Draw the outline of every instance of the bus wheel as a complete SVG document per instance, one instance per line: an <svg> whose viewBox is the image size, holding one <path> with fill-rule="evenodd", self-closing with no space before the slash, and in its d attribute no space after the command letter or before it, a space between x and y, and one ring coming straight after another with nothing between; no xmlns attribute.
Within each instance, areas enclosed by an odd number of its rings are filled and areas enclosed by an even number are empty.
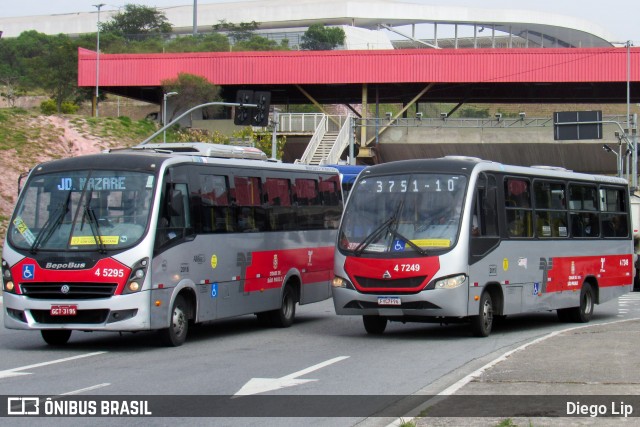
<svg viewBox="0 0 640 427"><path fill-rule="evenodd" d="M593 290L590 284L586 283L582 286L580 294L580 303L579 307L575 307L571 309L572 318L574 322L579 323L585 323L589 322L592 316L594 307L594 297Z"/></svg>
<svg viewBox="0 0 640 427"><path fill-rule="evenodd" d="M270 315L270 322L273 326L283 328L291 326L294 320L296 308L296 296L295 292L291 286L288 284L283 288L282 302L280 308L269 313Z"/></svg>
<svg viewBox="0 0 640 427"><path fill-rule="evenodd" d="M472 316L471 321L471 327L473 335L479 337L488 337L491 331L493 322L493 307L491 295L487 292L483 292L480 301L479 316Z"/></svg>
<svg viewBox="0 0 640 427"><path fill-rule="evenodd" d="M160 335L164 345L177 347L181 345L185 342L188 330L188 306L183 296L182 295L178 295L175 300L171 312L170 325L168 328L160 330Z"/></svg>
<svg viewBox="0 0 640 427"><path fill-rule="evenodd" d="M365 330L368 334L377 335L381 335L385 331L387 324L387 318L381 316L363 315L363 322Z"/></svg>
<svg viewBox="0 0 640 427"><path fill-rule="evenodd" d="M71 335L72 331L70 330L41 330L42 337L46 343L52 346L58 346L65 345L68 341Z"/></svg>

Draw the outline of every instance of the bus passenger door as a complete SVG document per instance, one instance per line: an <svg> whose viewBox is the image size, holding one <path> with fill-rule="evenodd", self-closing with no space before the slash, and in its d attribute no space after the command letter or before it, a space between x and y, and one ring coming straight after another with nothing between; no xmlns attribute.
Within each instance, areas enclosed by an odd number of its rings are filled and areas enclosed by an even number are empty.
<svg viewBox="0 0 640 427"><path fill-rule="evenodd" d="M500 242L498 222L497 197L497 192L496 177L491 174L481 173L478 177L474 194L472 220L470 235L469 265L472 265L484 258L498 246Z"/></svg>

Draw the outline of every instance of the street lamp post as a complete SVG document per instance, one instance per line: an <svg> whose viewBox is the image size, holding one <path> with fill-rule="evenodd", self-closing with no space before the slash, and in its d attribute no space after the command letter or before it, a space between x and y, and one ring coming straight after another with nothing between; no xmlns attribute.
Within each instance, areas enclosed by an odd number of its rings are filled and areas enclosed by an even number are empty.
<svg viewBox="0 0 640 427"><path fill-rule="evenodd" d="M605 144L602 147L605 152L613 153L616 157L616 165L617 171L616 176L621 177L622 177L622 161L621 154L616 153L609 145Z"/></svg>
<svg viewBox="0 0 640 427"><path fill-rule="evenodd" d="M99 71L100 49L100 13L101 7L106 5L101 3L102 4L92 5L98 9L97 28L96 57L96 77L95 100L95 117L99 117L99 106L98 108L99 100Z"/></svg>
<svg viewBox="0 0 640 427"><path fill-rule="evenodd" d="M170 96L178 95L178 92L168 92L163 95L163 99L162 120L162 125L165 126L166 124L166 116L167 102L167 98L172 97ZM163 132L163 142L166 142L166 128Z"/></svg>
<svg viewBox="0 0 640 427"><path fill-rule="evenodd" d="M273 123L272 144L272 148L271 159L276 160L277 160L277 129L279 125L279 120L278 111L275 107L274 109L273 116Z"/></svg>
<svg viewBox="0 0 640 427"><path fill-rule="evenodd" d="M193 11L193 36L196 36L197 34L197 0L194 0Z"/></svg>

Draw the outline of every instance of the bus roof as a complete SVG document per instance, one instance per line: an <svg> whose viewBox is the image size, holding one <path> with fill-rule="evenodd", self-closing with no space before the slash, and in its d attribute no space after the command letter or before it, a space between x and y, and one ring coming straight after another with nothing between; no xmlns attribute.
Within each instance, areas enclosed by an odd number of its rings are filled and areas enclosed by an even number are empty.
<svg viewBox="0 0 640 427"><path fill-rule="evenodd" d="M473 157L459 156L446 156L441 158L417 159L396 161L369 167L365 173L379 175L398 173L418 173L431 172L470 175L474 169L507 173L541 176L553 178L558 178L605 182L620 184L628 184L624 178L576 172L567 169L553 166L534 165L529 167L525 166L508 165L488 160Z"/></svg>
<svg viewBox="0 0 640 427"><path fill-rule="evenodd" d="M185 155L192 155L205 157L228 158L248 159L259 160L267 160L266 154L259 149L254 147L236 146L198 142L175 142L173 143L159 143L139 145L132 147L133 150L151 150L160 152L175 153L179 153Z"/></svg>

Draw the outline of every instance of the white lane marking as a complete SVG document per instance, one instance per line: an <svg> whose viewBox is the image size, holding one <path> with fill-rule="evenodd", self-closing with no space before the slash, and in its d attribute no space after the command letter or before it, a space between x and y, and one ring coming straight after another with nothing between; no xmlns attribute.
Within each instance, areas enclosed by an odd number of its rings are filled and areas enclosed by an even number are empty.
<svg viewBox="0 0 640 427"><path fill-rule="evenodd" d="M318 381L315 379L299 379L297 378L342 360L349 358L349 356L339 356L285 376L278 378L251 378L234 396L240 396L256 394L281 389L287 387L303 384L309 382Z"/></svg>
<svg viewBox="0 0 640 427"><path fill-rule="evenodd" d="M99 384L92 386L60 394L59 396L75 395L78 394L109 386L112 385L109 383L101 383L103 384Z"/></svg>
<svg viewBox="0 0 640 427"><path fill-rule="evenodd" d="M26 372L19 372L21 371L30 370L32 369L64 362L71 361L103 354L108 353L105 351L98 352L90 353L54 360L25 366L6 370L0 371L0 379L13 377L15 376L28 375L32 373Z"/></svg>

